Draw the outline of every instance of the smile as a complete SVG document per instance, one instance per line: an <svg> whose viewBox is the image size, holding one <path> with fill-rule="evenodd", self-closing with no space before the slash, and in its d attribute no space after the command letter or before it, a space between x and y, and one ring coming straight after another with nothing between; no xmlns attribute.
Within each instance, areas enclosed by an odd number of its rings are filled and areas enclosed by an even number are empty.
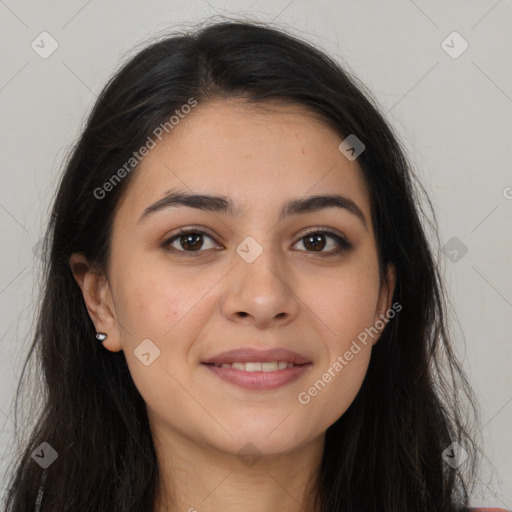
<svg viewBox="0 0 512 512"><path fill-rule="evenodd" d="M225 368L233 368L244 371L249 372L255 372L260 371L267 372L271 372L284 369L293 367L295 363L284 361L273 361L271 362L239 362L227 363L215 364L215 366Z"/></svg>
<svg viewBox="0 0 512 512"><path fill-rule="evenodd" d="M283 361L272 361L270 362L246 362L220 363L216 364L212 363L202 365L217 377L226 382L245 389L253 391L258 391L273 390L289 384L298 379L302 376L312 367L312 363L299 364Z"/></svg>

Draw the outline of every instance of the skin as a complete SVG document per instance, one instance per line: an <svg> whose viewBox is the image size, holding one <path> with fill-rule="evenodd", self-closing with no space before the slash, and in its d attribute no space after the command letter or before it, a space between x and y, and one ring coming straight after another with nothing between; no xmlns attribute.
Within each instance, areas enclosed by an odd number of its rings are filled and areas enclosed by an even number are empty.
<svg viewBox="0 0 512 512"><path fill-rule="evenodd" d="M123 350L134 382L145 401L161 472L160 487L154 511L231 511L243 509L249 512L311 510L311 502L305 491L322 457L325 432L347 409L361 387L377 335L373 337L327 385L304 406L296 397L309 389L351 345L358 335L377 321L390 308L395 282L395 270L389 266L386 276L380 276L368 192L360 167L339 152L340 136L301 107L269 105L267 109L253 108L240 100L218 101L198 105L162 142L145 157L119 203L114 220L108 275L94 273L81 253L72 255L70 263L97 331L109 334L103 345L112 352ZM246 390L226 382L201 365L201 361L223 351L239 347L266 348L285 347L306 355L313 364L300 379L274 390ZM137 223L144 209L178 187L186 192L226 195L246 211L240 217L182 206L161 210ZM366 217L366 225L349 210L331 207L278 220L279 207L290 198L338 193L354 201ZM191 257L178 238L172 244L180 253L170 253L160 245L183 227L202 227L207 234ZM322 256L339 247L334 239L326 235L317 252L304 238L306 228L329 227L344 235L354 247L331 256ZM145 367L133 352L144 339L149 339L161 350L159 357ZM249 264L235 250L247 236L253 237L264 251ZM237 454L250 441L262 458L249 466Z"/></svg>

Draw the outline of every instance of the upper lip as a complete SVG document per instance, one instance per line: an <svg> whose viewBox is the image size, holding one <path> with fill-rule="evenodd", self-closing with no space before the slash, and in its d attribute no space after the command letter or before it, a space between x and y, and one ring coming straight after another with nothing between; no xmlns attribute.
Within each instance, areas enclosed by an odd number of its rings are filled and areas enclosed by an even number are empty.
<svg viewBox="0 0 512 512"><path fill-rule="evenodd" d="M203 363L208 364L212 363L217 364L239 362L265 362L282 361L291 362L298 365L301 364L306 364L311 362L308 358L296 352L282 348L278 348L262 350L247 348L235 349L223 352L215 356L202 361Z"/></svg>

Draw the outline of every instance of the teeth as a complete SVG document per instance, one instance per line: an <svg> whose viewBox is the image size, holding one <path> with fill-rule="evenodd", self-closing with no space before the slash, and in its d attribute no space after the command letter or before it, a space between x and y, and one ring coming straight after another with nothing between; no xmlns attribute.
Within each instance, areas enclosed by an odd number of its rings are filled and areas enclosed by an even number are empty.
<svg viewBox="0 0 512 512"><path fill-rule="evenodd" d="M274 362L268 362L262 363L261 367L262 371L267 372L272 371L276 371L278 368L278 362L276 361Z"/></svg>
<svg viewBox="0 0 512 512"><path fill-rule="evenodd" d="M246 363L245 364L245 371L249 372L262 371L262 363L258 362L248 362Z"/></svg>
<svg viewBox="0 0 512 512"><path fill-rule="evenodd" d="M256 371L270 372L284 369L293 367L295 363L284 361L274 361L272 362L237 362L229 363L215 364L215 366L225 368L229 368L231 367L235 369L250 372L258 372Z"/></svg>

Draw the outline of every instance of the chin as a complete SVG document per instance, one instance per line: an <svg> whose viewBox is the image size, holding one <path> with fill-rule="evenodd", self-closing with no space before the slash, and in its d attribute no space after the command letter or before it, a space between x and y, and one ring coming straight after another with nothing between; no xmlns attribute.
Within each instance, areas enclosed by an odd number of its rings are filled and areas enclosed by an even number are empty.
<svg viewBox="0 0 512 512"><path fill-rule="evenodd" d="M225 436L221 442L216 447L223 451L241 456L246 454L251 455L273 455L286 454L299 448L316 436L305 437L304 428L299 426L295 429L293 425L279 425L280 421L262 425L259 428L253 424L239 424L236 429L232 428L226 426L227 430L233 434L233 437Z"/></svg>

